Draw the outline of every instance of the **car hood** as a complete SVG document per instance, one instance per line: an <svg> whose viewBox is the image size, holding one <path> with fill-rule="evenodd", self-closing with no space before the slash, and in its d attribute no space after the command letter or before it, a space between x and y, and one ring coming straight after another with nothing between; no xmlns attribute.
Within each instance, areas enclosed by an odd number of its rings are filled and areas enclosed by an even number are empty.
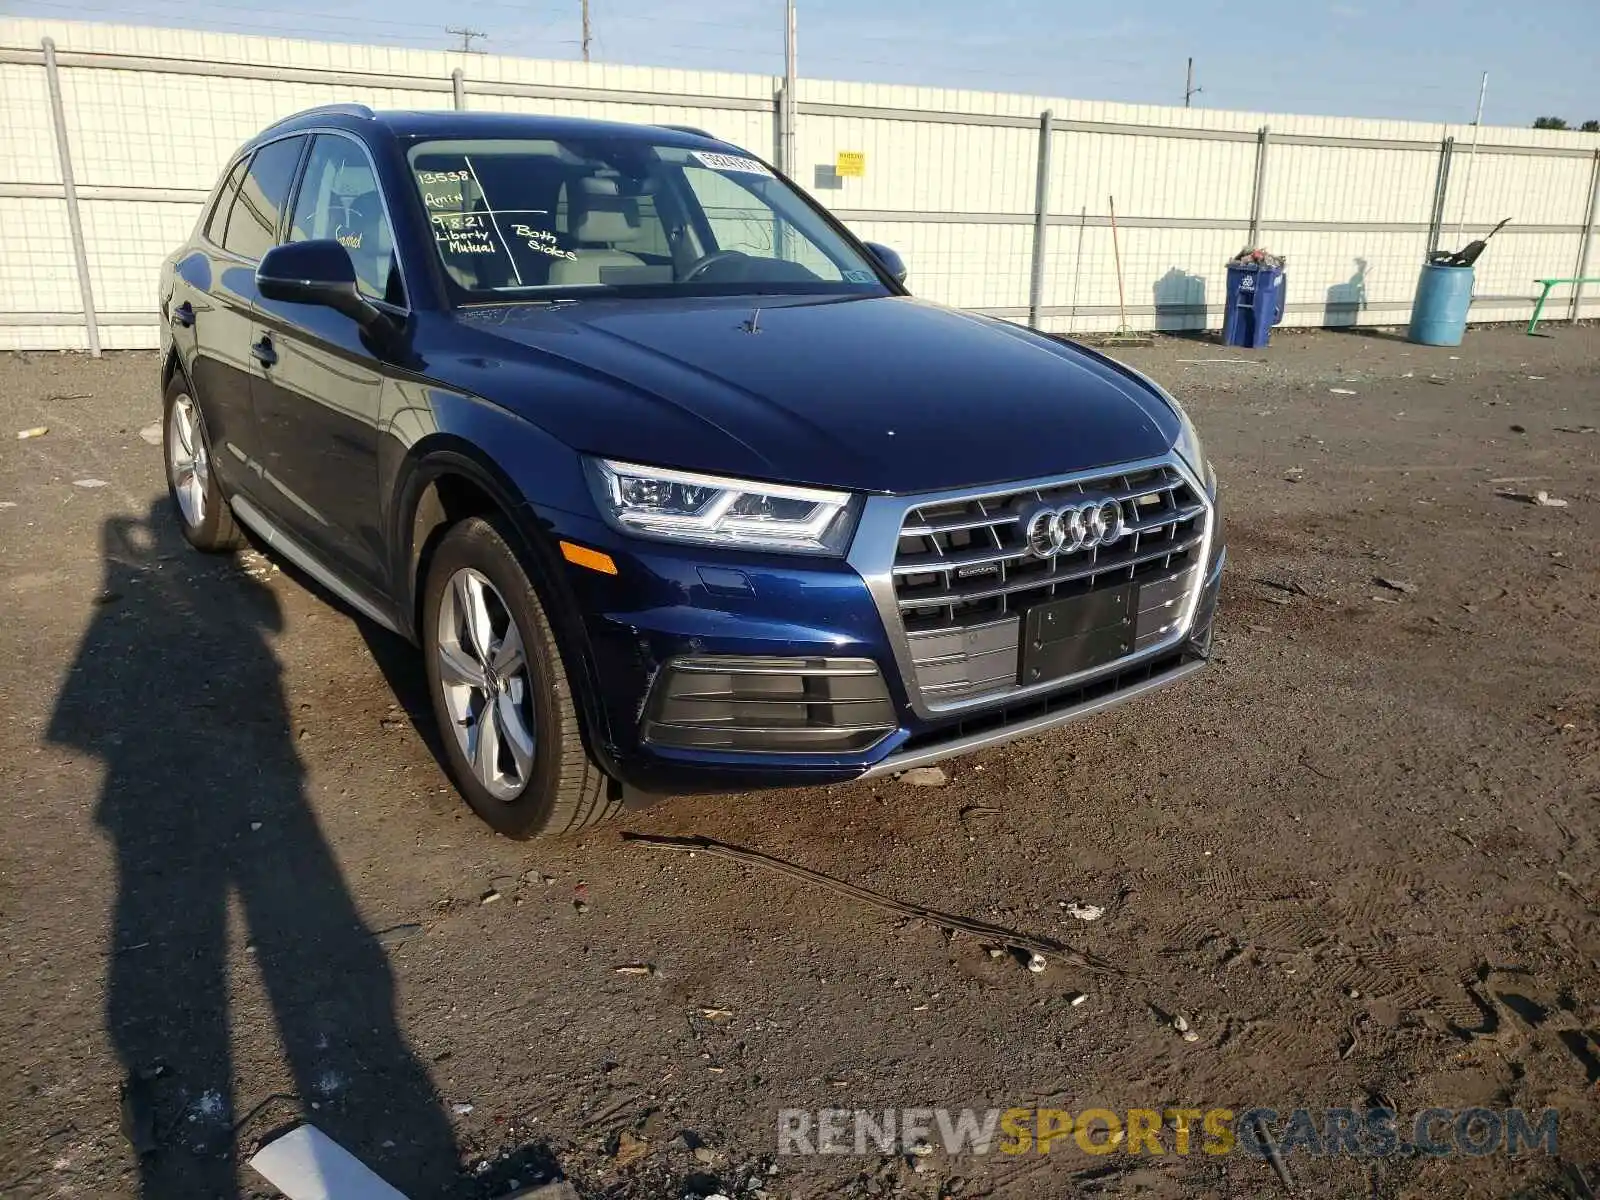
<svg viewBox="0 0 1600 1200"><path fill-rule="evenodd" d="M1177 414L1148 385L1105 358L1012 325L906 297L786 297L590 302L463 309L456 320L498 340L500 367L519 359L533 372L501 371L487 398L515 409L575 449L620 460L779 481L902 494L1024 479L1153 457L1170 449L1180 431Z"/></svg>

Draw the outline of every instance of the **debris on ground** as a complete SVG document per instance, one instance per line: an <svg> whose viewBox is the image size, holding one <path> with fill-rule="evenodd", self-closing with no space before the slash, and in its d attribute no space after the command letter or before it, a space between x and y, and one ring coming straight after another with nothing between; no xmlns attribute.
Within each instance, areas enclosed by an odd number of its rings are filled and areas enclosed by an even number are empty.
<svg viewBox="0 0 1600 1200"><path fill-rule="evenodd" d="M1029 958L1027 964L1027 968L1030 972L1035 974L1044 972L1047 968L1047 961L1043 955L1034 951Z"/></svg>
<svg viewBox="0 0 1600 1200"><path fill-rule="evenodd" d="M1315 595L1303 585L1295 581L1284 581L1266 577L1255 577L1254 582L1276 590L1313 599Z"/></svg>
<svg viewBox="0 0 1600 1200"><path fill-rule="evenodd" d="M501 1198L501 1200L580 1200L578 1193L569 1181L562 1180L533 1186L515 1191Z"/></svg>
<svg viewBox="0 0 1600 1200"><path fill-rule="evenodd" d="M1497 490L1496 495L1509 499L1542 507L1568 507L1568 501L1551 495L1548 491L1540 490L1532 493L1507 489Z"/></svg>
<svg viewBox="0 0 1600 1200"><path fill-rule="evenodd" d="M85 478L73 481L74 486L85 489L95 489L110 486L106 481L95 478Z"/></svg>
<svg viewBox="0 0 1600 1200"><path fill-rule="evenodd" d="M1199 1041L1199 1035L1192 1030L1187 1020L1181 1015L1174 1015L1171 1021L1172 1028L1179 1033L1184 1041L1192 1043Z"/></svg>
<svg viewBox="0 0 1600 1200"><path fill-rule="evenodd" d="M653 964L635 963L618 966L614 968L614 973L633 976L653 976L657 974L657 969Z"/></svg>
<svg viewBox="0 0 1600 1200"><path fill-rule="evenodd" d="M1268 1160L1288 1193L1294 1194L1294 1185L1283 1157L1263 1117L1257 1113L1254 1121L1260 1145L1264 1148Z"/></svg>
<svg viewBox="0 0 1600 1200"><path fill-rule="evenodd" d="M1600 433L1600 427L1589 425L1583 425L1575 427L1554 427L1555 431L1560 433L1584 435Z"/></svg>
<svg viewBox="0 0 1600 1200"><path fill-rule="evenodd" d="M120 1090L121 1126L123 1134L137 1155L141 1157L153 1152L158 1146L155 1134L154 1103L151 1080L141 1073L134 1072L128 1075Z"/></svg>
<svg viewBox="0 0 1600 1200"><path fill-rule="evenodd" d="M393 926L378 932L375 936L379 944L385 946L394 946L421 934L423 930L421 924L407 923Z"/></svg>
<svg viewBox="0 0 1600 1200"><path fill-rule="evenodd" d="M1095 921L1104 916L1105 909L1100 906L1076 901L1070 902L1063 901L1059 904L1066 914L1082 921Z"/></svg>
<svg viewBox="0 0 1600 1200"><path fill-rule="evenodd" d="M945 769L939 766L912 767L898 776L900 782L915 786L936 787L948 784L949 776Z"/></svg>
<svg viewBox="0 0 1600 1200"><path fill-rule="evenodd" d="M1405 594L1416 594L1419 589L1417 585L1404 581L1381 576L1374 576L1374 582L1388 589Z"/></svg>
<svg viewBox="0 0 1600 1200"><path fill-rule="evenodd" d="M1283 477L1285 481L1292 483L1299 483L1304 481L1305 471L1303 467L1296 466L1287 469L1284 473Z"/></svg>
<svg viewBox="0 0 1600 1200"><path fill-rule="evenodd" d="M456 1115L469 1115L474 1109L474 1105L466 1102L459 1102L452 1104L452 1112Z"/></svg>
<svg viewBox="0 0 1600 1200"><path fill-rule="evenodd" d="M619 1169L625 1168L650 1154L652 1150L650 1143L628 1131L624 1130L618 1136L613 1155L613 1165Z"/></svg>
<svg viewBox="0 0 1600 1200"><path fill-rule="evenodd" d="M938 927L1039 954L1053 954L1082 969L1101 974L1124 975L1125 971L1111 963L1051 939L1026 935L993 924L892 899L870 890L768 855L704 838L682 838L624 832L623 841L662 849L708 854L763 868L901 917L919 920Z"/></svg>
<svg viewBox="0 0 1600 1200"><path fill-rule="evenodd" d="M18 431L16 435L17 440L27 440L44 436L49 432L49 427L45 426L38 426Z"/></svg>
<svg viewBox="0 0 1600 1200"><path fill-rule="evenodd" d="M139 431L139 435L142 440L153 446L159 446L162 442L162 428L159 422L142 427Z"/></svg>
<svg viewBox="0 0 1600 1200"><path fill-rule="evenodd" d="M1088 999L1087 994L1079 992L1072 992L1067 994L1066 998L1068 1003L1072 1007L1078 1007L1085 1003Z"/></svg>
<svg viewBox="0 0 1600 1200"><path fill-rule="evenodd" d="M315 1126L304 1124L266 1145L249 1160L247 1164L290 1200L309 1200L313 1197L364 1197L373 1200L390 1200L401 1195L361 1161Z"/></svg>
<svg viewBox="0 0 1600 1200"><path fill-rule="evenodd" d="M1357 394L1356 390L1344 388L1329 388L1330 394L1352 396Z"/></svg>

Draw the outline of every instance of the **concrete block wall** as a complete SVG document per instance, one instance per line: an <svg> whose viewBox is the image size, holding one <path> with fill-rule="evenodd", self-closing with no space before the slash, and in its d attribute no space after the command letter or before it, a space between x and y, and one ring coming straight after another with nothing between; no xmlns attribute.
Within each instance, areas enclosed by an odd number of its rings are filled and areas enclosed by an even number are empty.
<svg viewBox="0 0 1600 1200"><path fill-rule="evenodd" d="M1480 262L1472 320L1525 320L1540 277L1574 275L1600 161L1600 135L1484 127L1473 155L1471 127L1118 104L1004 93L800 80L794 178L863 237L897 247L910 264L912 291L938 301L1028 320L1041 111L1053 113L1040 327L1087 334L1126 324L1136 329L1218 328L1223 318L1227 258L1251 240L1289 257L1288 325L1403 324L1430 237L1444 139L1453 137L1440 241L1449 248L1512 216ZM464 72L465 107L699 126L769 159L777 158L780 77L576 63L74 22L0 18L0 219L9 252L0 259L0 348L84 348L87 340L40 41L53 38L101 343L109 348L157 345L155 293L159 261L187 235L221 167L241 141L279 117L316 104L353 100L381 108L452 108L452 71ZM832 170L841 151L865 154L865 175L841 178ZM1122 271L1121 297L1109 218L1114 200ZM1600 287L1589 288L1580 315L1600 317ZM1558 298L1546 314L1564 319L1570 306Z"/></svg>

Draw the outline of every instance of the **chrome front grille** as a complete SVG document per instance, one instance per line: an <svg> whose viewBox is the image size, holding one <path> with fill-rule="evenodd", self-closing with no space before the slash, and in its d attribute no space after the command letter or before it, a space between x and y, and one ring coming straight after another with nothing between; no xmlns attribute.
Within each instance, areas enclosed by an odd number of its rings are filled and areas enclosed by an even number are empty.
<svg viewBox="0 0 1600 1200"><path fill-rule="evenodd" d="M894 613L903 634L908 689L914 688L926 710L948 709L1028 690L1035 682L1019 677L1025 613L1034 605L1137 582L1139 599L1132 640L1119 662L1151 654L1181 638L1203 570L1211 515L1204 493L1175 462L1165 460L950 499L945 495L908 509L902 515L890 577ZM1030 551L1023 536L1021 512L1035 503L1060 504L1086 494L1115 496L1123 506L1126 533L1111 546L1041 558ZM1043 681L1038 688L1065 683L1070 676Z"/></svg>

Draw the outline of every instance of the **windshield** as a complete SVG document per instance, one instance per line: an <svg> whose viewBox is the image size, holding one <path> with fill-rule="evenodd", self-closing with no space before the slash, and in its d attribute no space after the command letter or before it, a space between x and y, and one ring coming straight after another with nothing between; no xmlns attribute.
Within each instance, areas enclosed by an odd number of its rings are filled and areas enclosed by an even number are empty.
<svg viewBox="0 0 1600 1200"><path fill-rule="evenodd" d="M429 217L433 241L446 273L467 302L540 294L713 295L881 293L886 290L872 266L790 187L754 158L621 138L552 140L494 139L419 141L407 150L411 173Z"/></svg>

